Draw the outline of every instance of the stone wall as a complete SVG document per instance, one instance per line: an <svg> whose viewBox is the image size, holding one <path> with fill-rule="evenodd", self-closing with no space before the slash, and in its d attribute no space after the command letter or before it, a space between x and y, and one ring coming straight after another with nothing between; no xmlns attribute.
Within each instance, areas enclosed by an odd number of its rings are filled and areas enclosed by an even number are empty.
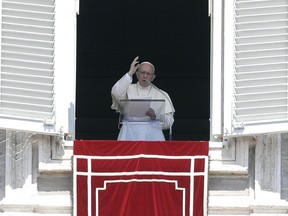
<svg viewBox="0 0 288 216"><path fill-rule="evenodd" d="M287 215L288 209L287 198L288 174L287 161L288 151L287 144L288 138L287 134L271 134L269 135L260 135L252 137L232 138L229 141L229 146L222 148L218 148L218 158L213 157L217 151L210 151L211 162L210 163L209 186L209 205L208 209L209 215L243 215L266 216Z"/></svg>
<svg viewBox="0 0 288 216"><path fill-rule="evenodd" d="M21 213L31 213L31 215L54 213L58 215L72 215L72 176L71 165L72 147L68 146L57 137L46 135L33 134L19 131L0 131L0 165L0 212L5 215L17 215Z"/></svg>
<svg viewBox="0 0 288 216"><path fill-rule="evenodd" d="M4 130L0 130L0 200L2 200L5 196L5 179L6 165L5 167L6 161L6 141L5 143L6 137L6 131Z"/></svg>

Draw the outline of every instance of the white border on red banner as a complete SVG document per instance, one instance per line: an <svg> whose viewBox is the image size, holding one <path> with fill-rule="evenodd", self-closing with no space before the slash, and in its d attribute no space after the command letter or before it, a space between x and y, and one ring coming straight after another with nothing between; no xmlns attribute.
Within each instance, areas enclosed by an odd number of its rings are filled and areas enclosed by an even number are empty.
<svg viewBox="0 0 288 216"><path fill-rule="evenodd" d="M186 204L185 197L185 188L182 188L178 187L178 183L177 181L161 179L132 179L126 180L120 179L122 180L112 180L104 181L104 187L102 188L97 188L96 191L96 208L98 211L99 207L97 200L99 200L98 193L101 190L106 190L107 186L107 184L115 183L119 183L124 182L124 183L137 182L152 182L150 183L157 182L174 183L176 191L177 190L183 191L182 192L182 201L183 199L182 206L182 211L183 211L182 215L185 216L185 202ZM96 212L96 216L99 216L99 214L97 210Z"/></svg>

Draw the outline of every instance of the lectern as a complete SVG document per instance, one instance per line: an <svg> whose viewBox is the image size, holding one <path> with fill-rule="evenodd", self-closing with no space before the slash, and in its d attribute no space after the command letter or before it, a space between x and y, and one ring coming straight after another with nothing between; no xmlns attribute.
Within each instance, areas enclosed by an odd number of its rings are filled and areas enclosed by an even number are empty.
<svg viewBox="0 0 288 216"><path fill-rule="evenodd" d="M165 108L165 99L145 99L134 99L120 100L120 106L121 108L119 118L119 128L121 128L118 138L118 140L137 140L156 141L160 141L165 140L162 130L164 122ZM150 107L155 111L156 117L155 119L151 119L146 113L149 109Z"/></svg>

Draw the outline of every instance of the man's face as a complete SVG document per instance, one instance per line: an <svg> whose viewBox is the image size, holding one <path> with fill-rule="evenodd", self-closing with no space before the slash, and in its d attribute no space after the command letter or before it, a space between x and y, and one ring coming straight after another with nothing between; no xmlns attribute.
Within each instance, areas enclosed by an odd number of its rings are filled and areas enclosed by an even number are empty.
<svg viewBox="0 0 288 216"><path fill-rule="evenodd" d="M142 64L138 69L136 73L136 75L140 85L144 87L146 87L150 85L147 81L152 82L154 80L155 76L153 69L153 67L151 65L147 64Z"/></svg>

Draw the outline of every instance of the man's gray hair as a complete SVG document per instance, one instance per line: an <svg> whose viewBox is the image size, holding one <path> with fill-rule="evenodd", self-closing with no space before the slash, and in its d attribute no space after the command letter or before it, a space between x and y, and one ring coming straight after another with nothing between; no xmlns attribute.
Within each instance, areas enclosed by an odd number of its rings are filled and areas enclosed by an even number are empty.
<svg viewBox="0 0 288 216"><path fill-rule="evenodd" d="M147 64L151 66L153 70L153 74L155 74L155 68L153 64L147 61L143 62L139 65L141 68L142 65Z"/></svg>

